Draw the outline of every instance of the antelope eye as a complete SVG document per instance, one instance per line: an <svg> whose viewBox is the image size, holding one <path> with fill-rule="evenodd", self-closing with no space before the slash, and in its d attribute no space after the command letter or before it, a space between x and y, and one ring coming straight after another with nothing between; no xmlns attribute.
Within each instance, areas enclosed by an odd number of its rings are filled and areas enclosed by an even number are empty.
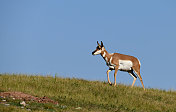
<svg viewBox="0 0 176 112"><path fill-rule="evenodd" d="M99 51L101 49L98 45L97 48Z"/></svg>

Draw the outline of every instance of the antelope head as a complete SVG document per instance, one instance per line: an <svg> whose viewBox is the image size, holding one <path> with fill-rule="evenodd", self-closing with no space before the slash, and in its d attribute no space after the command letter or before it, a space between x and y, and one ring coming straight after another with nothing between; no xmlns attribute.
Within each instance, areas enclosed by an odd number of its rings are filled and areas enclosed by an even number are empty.
<svg viewBox="0 0 176 112"><path fill-rule="evenodd" d="M97 55L103 53L101 52L105 50L102 40L101 42L101 46L98 42L97 40L97 45L96 49L92 52L92 55Z"/></svg>

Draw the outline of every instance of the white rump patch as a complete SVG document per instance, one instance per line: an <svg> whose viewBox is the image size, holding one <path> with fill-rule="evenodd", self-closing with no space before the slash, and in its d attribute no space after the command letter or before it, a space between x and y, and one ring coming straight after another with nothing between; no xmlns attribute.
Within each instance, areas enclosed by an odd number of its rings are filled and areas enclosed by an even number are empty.
<svg viewBox="0 0 176 112"><path fill-rule="evenodd" d="M127 71L131 70L131 69L133 65L132 61L128 60L119 60L119 70L123 71Z"/></svg>

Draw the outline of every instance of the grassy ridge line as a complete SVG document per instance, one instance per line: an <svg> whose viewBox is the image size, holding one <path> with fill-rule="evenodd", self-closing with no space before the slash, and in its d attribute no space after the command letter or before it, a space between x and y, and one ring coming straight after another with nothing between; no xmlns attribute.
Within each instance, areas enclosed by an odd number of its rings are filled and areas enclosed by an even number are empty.
<svg viewBox="0 0 176 112"><path fill-rule="evenodd" d="M46 96L50 98L59 102L59 106L50 105L50 110L57 111L95 111L93 112L102 111L106 112L108 111L112 112L113 111L149 111L147 112L154 111L176 111L176 92L162 90L152 89L148 89L145 91L139 87L129 88L131 87L123 85L119 85L116 87L110 86L106 83L97 81L88 81L80 79L76 79L62 78L56 77L54 78L50 76L37 76L12 74L0 74L0 91L18 91L30 94L36 96L41 97ZM30 108L36 111L44 111L48 111L48 108L42 108L47 106L45 105L37 105L41 108L34 108L32 103ZM17 106L13 105L8 108L0 104L0 108L6 109L13 108L13 110L17 111L21 110L25 111L25 109L21 109ZM78 110L75 108L82 107Z"/></svg>

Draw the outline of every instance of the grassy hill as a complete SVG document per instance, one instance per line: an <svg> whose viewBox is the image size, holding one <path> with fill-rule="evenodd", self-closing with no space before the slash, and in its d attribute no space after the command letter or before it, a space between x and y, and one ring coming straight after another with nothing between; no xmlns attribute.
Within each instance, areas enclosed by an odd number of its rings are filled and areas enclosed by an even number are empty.
<svg viewBox="0 0 176 112"><path fill-rule="evenodd" d="M80 112L109 112L121 111L123 112L128 111L139 112L137 111L145 112L149 112L153 111L157 112L164 111L164 112L171 111L176 111L176 92L172 91L159 90L155 89L146 89L146 91L139 87L130 88L129 86L122 85L118 85L115 87L109 85L105 82L95 81L88 81L80 79L75 79L63 78L47 76L34 76L22 74L21 75L17 74L0 74L0 92L15 91L26 93L34 96L41 97L46 96L55 101L58 101L58 105L50 103L40 103L29 101L26 102L27 106L23 107L19 104L20 100L13 100L9 98L5 99L7 104L10 104L6 106L3 102L4 98L2 96L0 99L0 111L4 112L9 111L19 112L32 111L42 112L43 111L60 111L75 112L73 111Z"/></svg>

